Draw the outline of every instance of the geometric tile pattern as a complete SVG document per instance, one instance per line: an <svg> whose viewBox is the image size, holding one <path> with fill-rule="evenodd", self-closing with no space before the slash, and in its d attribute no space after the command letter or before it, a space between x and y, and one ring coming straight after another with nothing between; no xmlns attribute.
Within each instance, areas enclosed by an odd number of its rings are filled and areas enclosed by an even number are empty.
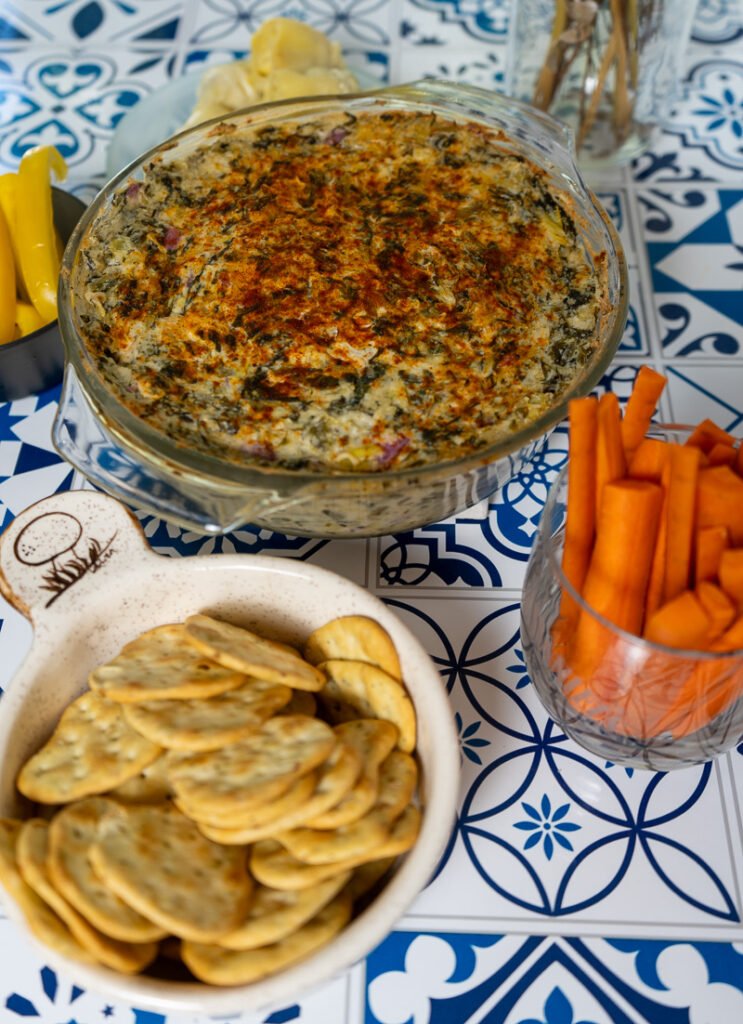
<svg viewBox="0 0 743 1024"><path fill-rule="evenodd" d="M436 875L398 926L365 961L297 1002L291 994L268 1013L234 1018L252 1024L402 1024L608 1024L646 1021L661 1024L731 1024L743 1018L743 745L715 762L667 774L627 770L589 755L570 742L544 713L526 672L519 634L519 602L526 564L550 484L566 459L566 433L561 425L519 475L488 500L445 522L370 540L329 541L289 536L248 525L222 538L206 538L138 513L150 545L165 557L195 557L218 551L264 552L326 566L370 588L414 631L437 665L460 731L462 773L459 815ZM15 168L27 147L42 141L57 144L70 165L69 188L89 199L104 180L107 145L127 111L181 74L245 54L256 26L278 13L304 18L340 42L351 65L381 81L397 82L430 76L504 89L510 0L62 0L3 0L0 4L0 171ZM660 410L662 418L688 422L709 416L725 428L743 433L743 26L736 0L700 0L674 113L653 143L631 166L589 179L621 236L630 272L630 315L618 354L599 387L626 399L639 366L650 362L670 379ZM175 1017L106 1000L54 972L0 915L0 1024L30 1020L45 1024L207 1024L205 1018ZM60 392L54 390L0 406L0 529L29 504L59 490L86 485L53 450L49 432ZM0 600L0 688L6 689L32 641L30 625Z"/></svg>

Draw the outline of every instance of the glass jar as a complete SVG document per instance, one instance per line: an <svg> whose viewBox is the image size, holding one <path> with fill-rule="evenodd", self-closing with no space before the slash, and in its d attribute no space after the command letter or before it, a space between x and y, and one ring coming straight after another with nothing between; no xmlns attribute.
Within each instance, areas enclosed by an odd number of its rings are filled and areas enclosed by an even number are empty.
<svg viewBox="0 0 743 1024"><path fill-rule="evenodd" d="M685 53L697 0L516 0L511 30L507 90L511 95L555 116L573 128L581 166L588 167L628 163L648 146L657 128L669 116L682 75Z"/></svg>
<svg viewBox="0 0 743 1024"><path fill-rule="evenodd" d="M645 640L616 627L585 602L565 577L561 567L567 494L567 475L564 469L550 490L527 569L521 610L521 641L529 676L546 710L569 737L595 755L615 763L661 771L693 765L717 756L736 745L743 736L743 650L723 653L672 648ZM582 679L570 668L571 657L562 653L569 643L555 626L559 619L561 599L566 592L578 605L581 614L591 617L594 637L604 653L590 679Z"/></svg>

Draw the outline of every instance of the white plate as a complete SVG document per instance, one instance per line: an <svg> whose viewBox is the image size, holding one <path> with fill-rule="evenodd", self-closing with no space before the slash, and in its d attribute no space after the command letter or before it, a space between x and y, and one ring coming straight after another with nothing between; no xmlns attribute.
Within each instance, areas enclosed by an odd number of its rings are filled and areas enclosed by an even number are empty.
<svg viewBox="0 0 743 1024"><path fill-rule="evenodd" d="M148 150L180 131L195 105L199 82L205 69L201 69L171 80L148 95L128 111L118 123L108 148L106 162L106 174L110 178ZM382 87L382 83L366 72L352 70L362 91Z"/></svg>

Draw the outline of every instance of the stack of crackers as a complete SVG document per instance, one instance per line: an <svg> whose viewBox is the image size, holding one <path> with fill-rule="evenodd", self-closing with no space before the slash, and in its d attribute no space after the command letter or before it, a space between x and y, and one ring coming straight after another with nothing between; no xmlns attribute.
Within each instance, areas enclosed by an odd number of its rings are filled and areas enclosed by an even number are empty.
<svg viewBox="0 0 743 1024"><path fill-rule="evenodd" d="M33 934L66 956L134 974L177 958L197 980L216 985L249 984L309 955L339 932L398 856L413 846L419 830L415 711L403 683L397 652L387 632L369 617L349 616L333 620L310 635L302 655L295 649L202 614L146 632L89 675L90 688L66 708L50 740L23 765L16 784L22 794L37 805L37 817L0 820L0 881L19 905Z"/></svg>

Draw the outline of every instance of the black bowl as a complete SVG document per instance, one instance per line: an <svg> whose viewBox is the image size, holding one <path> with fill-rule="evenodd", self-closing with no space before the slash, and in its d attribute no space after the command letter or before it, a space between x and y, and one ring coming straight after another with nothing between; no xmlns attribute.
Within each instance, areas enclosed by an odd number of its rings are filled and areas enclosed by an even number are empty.
<svg viewBox="0 0 743 1024"><path fill-rule="evenodd" d="M62 378L64 366L64 351L57 319L28 335L0 346L0 401L12 401L57 385ZM53 205L55 225L65 246L86 206L77 196L57 188L53 188Z"/></svg>

